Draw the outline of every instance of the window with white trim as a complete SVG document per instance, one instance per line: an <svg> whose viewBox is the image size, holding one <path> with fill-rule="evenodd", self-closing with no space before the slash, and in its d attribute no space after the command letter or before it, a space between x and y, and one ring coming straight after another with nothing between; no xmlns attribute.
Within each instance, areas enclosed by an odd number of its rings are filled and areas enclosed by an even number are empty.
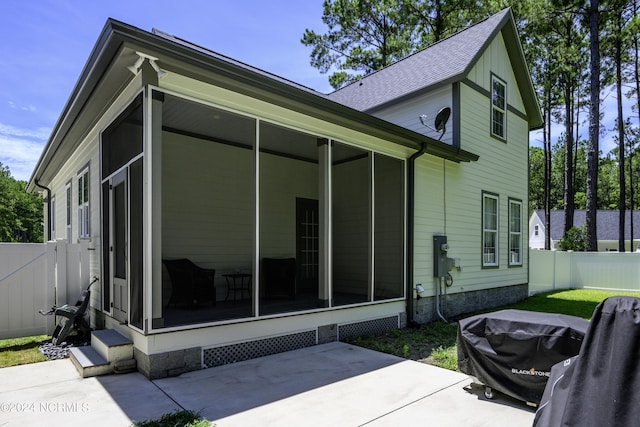
<svg viewBox="0 0 640 427"><path fill-rule="evenodd" d="M49 225L50 231L49 237L51 241L56 239L55 231L56 231L55 223L56 217L56 199L55 195L51 197L50 208L49 206L50 212L50 217L49 215L50 223Z"/></svg>
<svg viewBox="0 0 640 427"><path fill-rule="evenodd" d="M495 76L492 76L492 90L491 94L492 98L491 113L491 133L492 135L501 139L506 139L506 110L507 106L506 99L506 83Z"/></svg>
<svg viewBox="0 0 640 427"><path fill-rule="evenodd" d="M522 202L515 199L509 199L509 265L513 266L516 265L522 265Z"/></svg>
<svg viewBox="0 0 640 427"><path fill-rule="evenodd" d="M78 238L90 238L89 207L89 171L88 167L81 171L78 177Z"/></svg>
<svg viewBox="0 0 640 427"><path fill-rule="evenodd" d="M483 193L482 197L483 197L482 207L483 211L482 222L483 229L482 242L483 253L482 258L482 267L493 267L498 266L498 203L499 199L497 195L490 193Z"/></svg>
<svg viewBox="0 0 640 427"><path fill-rule="evenodd" d="M65 237L67 241L67 243L71 243L71 223L72 201L72 190L71 181L65 185L66 201L66 218L65 223L66 229L66 233Z"/></svg>

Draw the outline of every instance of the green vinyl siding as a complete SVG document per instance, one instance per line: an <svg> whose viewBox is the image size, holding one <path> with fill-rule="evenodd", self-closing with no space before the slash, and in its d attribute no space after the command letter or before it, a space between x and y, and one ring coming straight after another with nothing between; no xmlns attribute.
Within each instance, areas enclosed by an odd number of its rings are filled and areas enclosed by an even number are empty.
<svg viewBox="0 0 640 427"><path fill-rule="evenodd" d="M429 293L434 294L435 284L432 262L433 252L433 234L447 234L450 257L458 258L463 271L451 271L455 283L446 293L459 293L528 283L528 257L523 253L521 268L510 268L509 201L522 200L522 206L527 206L528 194L528 122L521 114L514 114L513 109L524 112L524 106L500 35L488 48L464 81L459 84L459 135L461 148L480 155L478 162L460 164L425 155L416 161L416 205L415 222L416 244L414 250L414 282L423 284ZM497 265L483 269L482 257L483 225L483 194L496 194L498 203ZM506 140L502 141L491 136L490 88L492 74L505 82L508 107L506 114ZM521 233L521 248L528 248L528 233Z"/></svg>
<svg viewBox="0 0 640 427"><path fill-rule="evenodd" d="M510 60L501 34L499 34L482 55L466 77L471 81L489 93L491 89L492 74L498 77L505 82L507 90L506 97L509 106L514 109L521 112L525 113L525 107L512 69Z"/></svg>

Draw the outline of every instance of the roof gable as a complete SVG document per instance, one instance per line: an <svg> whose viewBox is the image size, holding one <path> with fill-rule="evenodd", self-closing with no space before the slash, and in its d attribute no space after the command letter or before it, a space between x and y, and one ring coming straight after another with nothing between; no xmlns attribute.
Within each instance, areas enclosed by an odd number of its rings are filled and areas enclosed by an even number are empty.
<svg viewBox="0 0 640 427"><path fill-rule="evenodd" d="M535 93L517 33L514 20L510 8L504 10L478 23L357 81L328 95L330 99L362 111L371 111L439 86L464 79L499 32L502 32L519 89L529 117L529 128L539 127L543 122Z"/></svg>

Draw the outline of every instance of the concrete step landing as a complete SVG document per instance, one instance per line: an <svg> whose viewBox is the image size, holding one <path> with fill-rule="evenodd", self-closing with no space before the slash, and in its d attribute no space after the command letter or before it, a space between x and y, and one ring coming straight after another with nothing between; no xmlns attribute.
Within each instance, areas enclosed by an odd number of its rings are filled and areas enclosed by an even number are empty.
<svg viewBox="0 0 640 427"><path fill-rule="evenodd" d="M91 331L91 346L77 347L72 348L70 352L70 358L78 371L83 378L114 373L124 373L131 372L136 370L136 362L133 356L133 344L130 340L114 330L106 330Z"/></svg>

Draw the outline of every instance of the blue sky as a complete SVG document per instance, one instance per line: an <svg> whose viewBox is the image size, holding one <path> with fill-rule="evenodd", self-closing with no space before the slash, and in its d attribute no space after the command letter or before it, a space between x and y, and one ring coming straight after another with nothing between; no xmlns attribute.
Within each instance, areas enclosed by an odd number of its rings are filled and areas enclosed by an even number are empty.
<svg viewBox="0 0 640 427"><path fill-rule="evenodd" d="M300 40L306 27L323 33L326 29L322 21L322 0L113 0L2 0L0 19L0 162L9 168L16 179L28 180L46 142L106 21L110 17L149 31L157 28L241 61L325 93L332 91L326 77L309 64L311 48L301 45ZM604 127L611 130L615 111L615 98L608 93L603 108L605 114ZM611 133L601 138L601 149L607 153L612 146ZM532 133L530 144L540 146L541 135ZM555 136L563 130L559 125L554 127ZM585 125L582 137L588 137Z"/></svg>
<svg viewBox="0 0 640 427"><path fill-rule="evenodd" d="M28 180L46 142L106 21L110 17L149 31L156 28L320 91L328 93L331 89L326 77L309 64L311 49L301 44L300 40L306 28L324 31L322 17L322 0L184 0L180 1L114 0L103 1L83 0L3 0L0 16L0 163L9 167L14 178Z"/></svg>

